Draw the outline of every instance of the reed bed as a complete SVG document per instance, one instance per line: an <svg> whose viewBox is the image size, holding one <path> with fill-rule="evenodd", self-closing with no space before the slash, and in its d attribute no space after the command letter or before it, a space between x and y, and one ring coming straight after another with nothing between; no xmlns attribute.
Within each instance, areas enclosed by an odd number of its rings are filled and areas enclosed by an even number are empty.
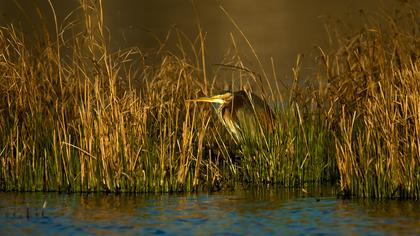
<svg viewBox="0 0 420 236"><path fill-rule="evenodd" d="M398 10L392 18L388 14L381 19L372 19L360 32L347 36L339 30L335 31L340 46L338 50L330 55L321 54L326 71L325 77L328 84L324 94L321 98L328 108L325 109L329 127L334 133L335 154L340 177L339 185L346 195L381 198L391 198L395 197L404 198L411 197L418 198L420 191L420 157L419 134L420 76L419 65L420 46L418 25L419 19L419 3L408 1L405 6Z"/></svg>
<svg viewBox="0 0 420 236"><path fill-rule="evenodd" d="M398 21L390 17L385 28L373 25L351 36L344 36L337 31L338 50L328 53L320 50L321 65L317 78L320 84L304 83L299 80L299 60L292 72L293 81L286 101L274 93L271 87L262 94L271 104L275 104L276 128L274 134L267 136L261 135L255 143L235 144L209 107L189 103L185 100L212 93L214 89L206 71L204 36L200 31L196 40L189 40L177 34L181 52L167 51L164 44L157 52L144 53L134 47L110 53L105 29L101 1L80 0L80 8L62 22L54 16L56 33L52 35L45 27L35 34L36 42L31 42L13 25L1 26L0 34L0 189L8 191L129 192L163 192L205 190L216 190L233 186L237 183L273 184L291 187L303 187L310 184L338 183L344 195L384 198L419 198L420 176L419 64L418 28L412 22L418 20L417 8L407 7ZM239 70L235 76L261 81L256 73ZM245 68L244 63L238 59L232 63L232 68ZM270 79L264 71L263 77Z"/></svg>

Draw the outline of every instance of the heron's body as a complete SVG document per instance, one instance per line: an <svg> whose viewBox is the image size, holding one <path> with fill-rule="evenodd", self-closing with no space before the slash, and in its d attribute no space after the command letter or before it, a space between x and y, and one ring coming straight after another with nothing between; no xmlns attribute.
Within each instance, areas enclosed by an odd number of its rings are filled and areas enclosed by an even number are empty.
<svg viewBox="0 0 420 236"><path fill-rule="evenodd" d="M253 93L242 91L237 91L235 92L230 92L210 97L204 97L191 100L189 101L204 102L208 102L212 103L219 118L223 124L235 139L237 142L244 142L245 139L250 138L254 141L257 137L257 135L266 134L273 131L273 124L274 116L269 106L259 97Z"/></svg>

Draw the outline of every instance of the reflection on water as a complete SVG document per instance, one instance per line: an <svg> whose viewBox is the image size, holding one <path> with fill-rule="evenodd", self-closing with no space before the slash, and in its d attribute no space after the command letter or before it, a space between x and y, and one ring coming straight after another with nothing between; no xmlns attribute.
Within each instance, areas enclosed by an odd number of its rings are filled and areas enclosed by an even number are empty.
<svg viewBox="0 0 420 236"><path fill-rule="evenodd" d="M130 234L197 235L220 234L241 235L246 234L253 235L270 234L274 235L307 234L372 234L411 235L420 234L420 206L418 201L391 201L349 200L337 199L329 189L311 193L318 197L310 197L301 191L277 189L251 189L253 190L217 193L144 195L126 194L69 194L47 193L0 193L0 235L21 234L58 234L62 235L73 234ZM46 207L42 208L45 201Z"/></svg>

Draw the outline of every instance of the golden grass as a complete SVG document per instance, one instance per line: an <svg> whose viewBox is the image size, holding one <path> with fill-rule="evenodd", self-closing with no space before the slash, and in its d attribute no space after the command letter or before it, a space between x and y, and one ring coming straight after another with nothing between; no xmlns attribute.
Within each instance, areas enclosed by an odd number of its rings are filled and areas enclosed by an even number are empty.
<svg viewBox="0 0 420 236"><path fill-rule="evenodd" d="M327 106L327 115L330 129L334 130L337 165L340 175L340 186L345 193L368 197L398 197L419 196L420 186L419 124L420 86L419 82L420 76L419 66L420 44L418 33L418 3L401 9L395 17L385 17L386 25L381 27L373 22L360 32L350 37L339 36L341 47L336 53L328 56L324 54L323 59L325 65L328 83L327 91L323 99Z"/></svg>
<svg viewBox="0 0 420 236"><path fill-rule="evenodd" d="M62 24L54 15L56 33L52 37L45 28L36 33L37 41L31 42L13 25L0 27L0 189L5 190L30 191L124 191L143 192L211 190L227 187L239 182L280 184L288 187L338 182L343 194L370 197L387 197L418 198L420 186L419 50L418 29L414 26L419 14L415 7L407 6L398 18L388 18L386 28L371 23L362 31L349 37L338 34L338 50L331 53L320 52L322 63L318 77L320 84L314 86L299 81L299 59L292 72L294 81L287 102L270 88L262 95L280 105L275 108L276 130L273 135L260 137L260 142L236 146L208 106L199 106L183 101L210 93L213 89L205 68L205 42L199 25L198 41L189 44L195 58L189 58L181 46L181 53L165 52L165 44L153 55L146 55L134 48L113 52L109 51L102 11L102 1L82 0L80 8ZM236 71L238 76L261 82L256 74L247 69L238 56L239 60L232 63L231 68L243 68ZM242 36L246 37L231 17L224 11ZM260 61L250 42L245 38L256 60ZM146 57L159 58L152 64L146 61ZM178 37L179 45L185 45L184 38ZM264 79L269 80L269 74L264 72Z"/></svg>

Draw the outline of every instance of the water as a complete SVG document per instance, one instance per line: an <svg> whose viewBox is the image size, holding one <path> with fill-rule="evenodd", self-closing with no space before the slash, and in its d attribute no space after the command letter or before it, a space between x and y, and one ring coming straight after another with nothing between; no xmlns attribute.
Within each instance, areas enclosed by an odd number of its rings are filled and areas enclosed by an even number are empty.
<svg viewBox="0 0 420 236"><path fill-rule="evenodd" d="M301 191L284 190L280 189L272 190L251 189L242 191L213 193L144 195L140 194L69 194L47 193L0 193L0 235L78 235L85 234L94 235L98 234L115 235L293 235L314 234L347 235L420 235L420 206L418 201L405 201L389 200L385 201L337 199L331 192L315 193L316 197L309 196Z"/></svg>

